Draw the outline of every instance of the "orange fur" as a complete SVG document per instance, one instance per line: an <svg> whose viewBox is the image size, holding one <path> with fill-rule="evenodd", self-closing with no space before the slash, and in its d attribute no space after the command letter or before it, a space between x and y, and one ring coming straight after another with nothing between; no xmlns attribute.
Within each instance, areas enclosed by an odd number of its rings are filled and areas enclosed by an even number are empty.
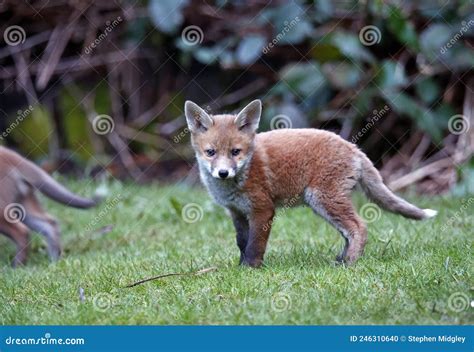
<svg viewBox="0 0 474 352"><path fill-rule="evenodd" d="M304 201L318 214L330 222L343 236L346 242L343 252L338 257L338 261L353 263L362 253L367 240L366 226L353 207L350 194L359 182L368 195L386 209L416 219L423 219L434 215L434 211L420 209L393 194L383 183L379 174L367 157L355 146L331 132L314 129L285 129L256 134L261 112L261 101L253 101L237 115L209 115L193 102L186 102L185 112L189 128L192 133L192 145L195 150L202 180L215 200L230 211L237 234L237 243L241 252L241 263L256 267L262 264L275 210L280 205L292 206Z"/></svg>

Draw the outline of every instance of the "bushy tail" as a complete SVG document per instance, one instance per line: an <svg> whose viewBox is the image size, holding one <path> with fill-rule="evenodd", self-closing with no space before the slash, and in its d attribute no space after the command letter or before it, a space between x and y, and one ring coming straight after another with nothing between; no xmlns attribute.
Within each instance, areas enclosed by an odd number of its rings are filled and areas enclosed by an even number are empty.
<svg viewBox="0 0 474 352"><path fill-rule="evenodd" d="M23 159L20 164L17 166L25 180L48 197L58 202L68 206L83 209L91 208L99 203L101 199L89 199L78 196L67 189L55 180L46 172L31 162Z"/></svg>
<svg viewBox="0 0 474 352"><path fill-rule="evenodd" d="M382 178L377 170L366 156L361 154L362 172L360 183L367 196L380 206L385 209L391 212L400 214L405 217L417 220L420 220L433 217L437 214L437 211L430 209L420 209L394 194L383 182Z"/></svg>

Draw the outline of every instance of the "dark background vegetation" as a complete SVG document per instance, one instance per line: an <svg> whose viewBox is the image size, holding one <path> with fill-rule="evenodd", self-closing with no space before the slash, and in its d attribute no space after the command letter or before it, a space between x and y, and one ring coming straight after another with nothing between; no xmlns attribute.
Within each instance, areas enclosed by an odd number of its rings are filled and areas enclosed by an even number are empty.
<svg viewBox="0 0 474 352"><path fill-rule="evenodd" d="M261 98L265 104L261 131L283 126L272 126L275 116L290 117L292 127L314 127L332 130L357 143L379 167L390 186L396 190L414 186L417 191L431 194L452 191L465 193L473 190L473 63L474 21L472 1L434 0L408 1L329 1L187 1L157 0L141 1L97 0L2 0L0 4L1 32L14 25L21 27L27 35L19 45L7 45L3 37L0 52L0 132L6 129L31 106L31 111L1 142L42 163L45 168L76 175L97 175L106 170L116 178L131 178L137 181L194 179L193 157L183 115L183 102L190 98L213 113L236 110L252 99ZM100 113L112 116L115 126L111 133L100 135L93 132L92 121ZM380 34L371 45L364 45L359 36L365 26L375 26ZM464 132L455 134L449 129L451 117L463 114ZM185 37L188 26L197 26L197 42Z"/></svg>

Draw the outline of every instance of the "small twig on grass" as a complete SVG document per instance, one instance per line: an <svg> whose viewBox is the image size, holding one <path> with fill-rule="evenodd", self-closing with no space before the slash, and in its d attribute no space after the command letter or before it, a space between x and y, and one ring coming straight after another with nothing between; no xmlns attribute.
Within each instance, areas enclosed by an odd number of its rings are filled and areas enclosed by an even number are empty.
<svg viewBox="0 0 474 352"><path fill-rule="evenodd" d="M164 274L144 279L138 281L128 285L124 287L126 288L131 288L147 282L167 277L174 276L183 276L196 275L200 275L217 270L217 267L208 267L210 268L205 268L197 271L185 273L172 273Z"/></svg>
<svg viewBox="0 0 474 352"><path fill-rule="evenodd" d="M91 232L91 234L104 235L109 233L114 229L114 225L110 224L102 227Z"/></svg>

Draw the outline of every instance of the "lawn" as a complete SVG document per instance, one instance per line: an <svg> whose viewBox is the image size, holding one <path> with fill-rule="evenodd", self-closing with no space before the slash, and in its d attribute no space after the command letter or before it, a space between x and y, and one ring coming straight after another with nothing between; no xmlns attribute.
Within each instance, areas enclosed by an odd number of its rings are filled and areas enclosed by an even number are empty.
<svg viewBox="0 0 474 352"><path fill-rule="evenodd" d="M275 222L266 257L266 267L257 270L237 266L239 256L232 225L224 210L214 205L204 190L182 186L140 186L111 183L107 200L96 210L81 211L45 201L47 207L61 222L64 252L61 260L55 263L48 262L45 243L38 234L33 237L28 266L13 270L9 266L15 248L4 236L0 236L0 301L0 324L473 324L474 309L469 306L473 293L473 203L467 209L461 208L467 199L449 197L423 198L408 197L417 205L440 210L440 214L433 220L416 222L385 212L369 225L369 240L365 254L355 266L347 267L334 265L334 258L344 243L339 234L320 218L314 216L307 207L281 211ZM165 277L130 288L124 287L141 279L167 273L191 273L187 275ZM82 194L92 195L94 186L84 182L69 182L69 187ZM355 199L359 209L367 201L360 195ZM198 275L192 273L205 268L217 268Z"/></svg>

